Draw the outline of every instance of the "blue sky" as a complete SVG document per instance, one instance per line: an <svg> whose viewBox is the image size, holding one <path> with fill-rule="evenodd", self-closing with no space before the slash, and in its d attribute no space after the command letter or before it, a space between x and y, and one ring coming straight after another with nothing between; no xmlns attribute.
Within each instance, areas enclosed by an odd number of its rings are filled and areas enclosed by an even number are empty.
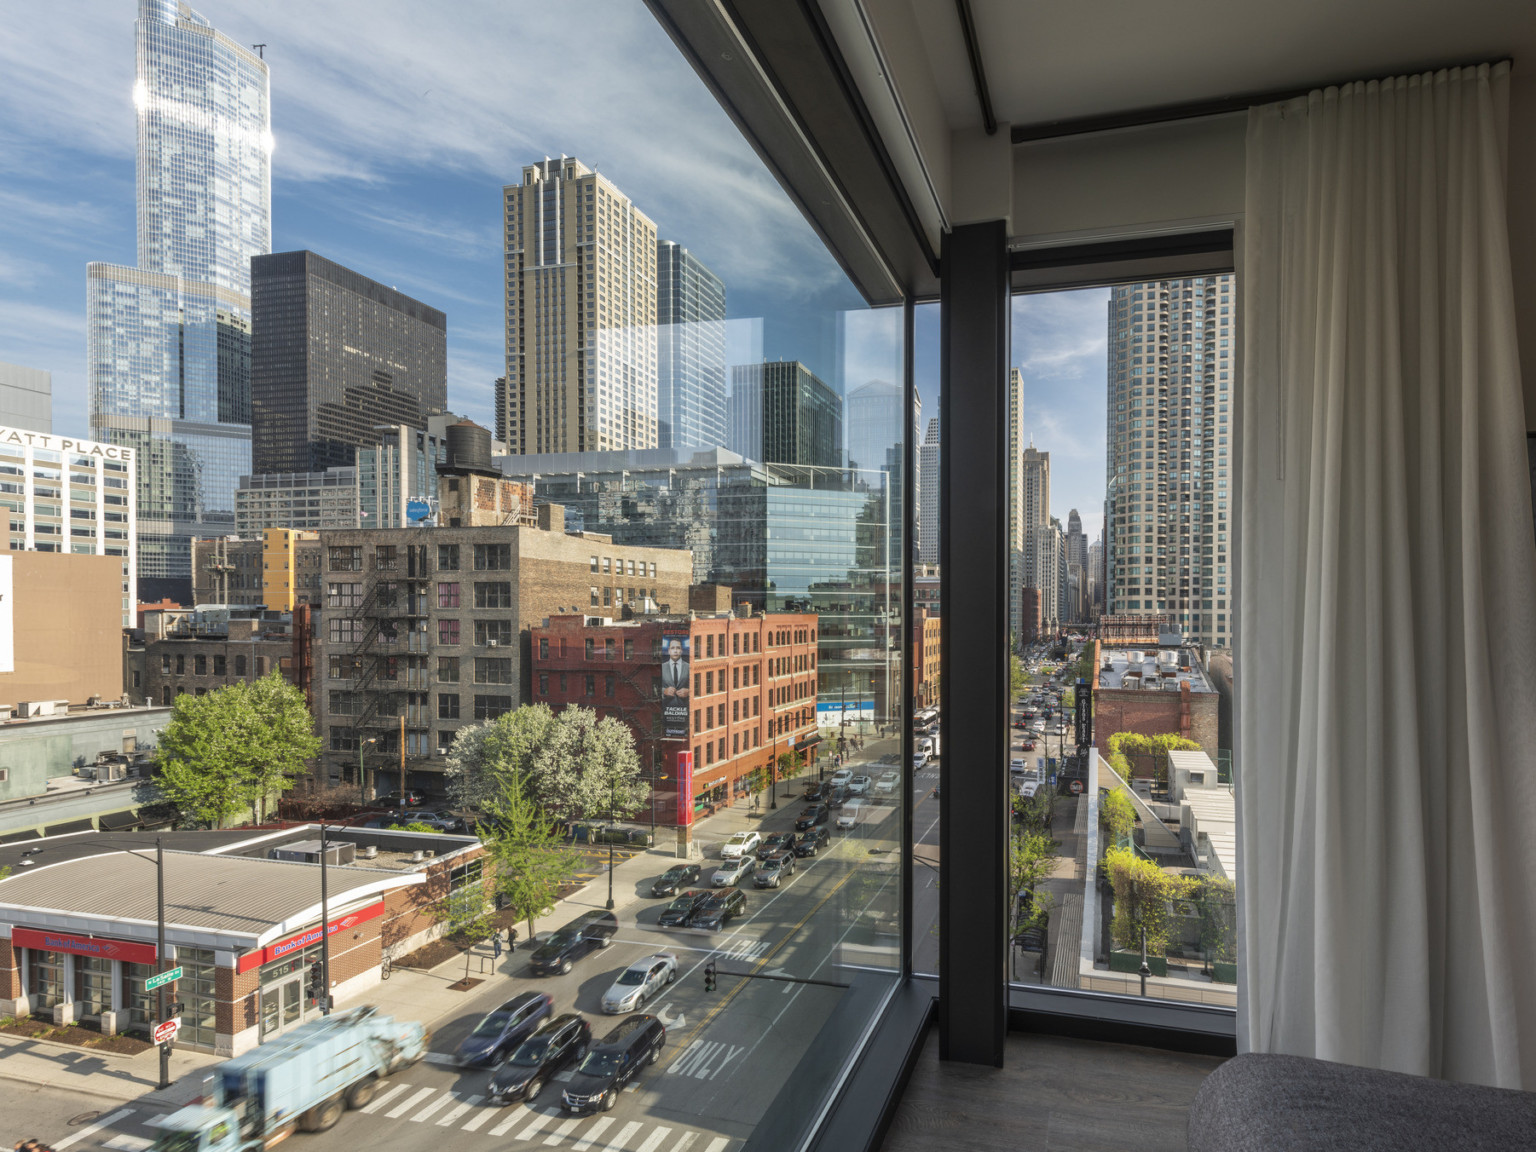
<svg viewBox="0 0 1536 1152"><path fill-rule="evenodd" d="M872 379L894 379L891 317L856 314L861 303L815 236L639 0L490 1L443 7L411 1L206 0L195 7L238 43L265 43L272 76L274 250L310 248L444 310L449 316L449 406L489 425L492 419L491 381L502 372L500 189L528 163L569 152L605 174L655 220L662 236L687 246L727 282L732 359L795 357L848 391ZM133 0L75 0L67 5L27 5L8 16L0 62L0 359L53 371L56 429L87 433L84 375L85 263L134 261ZM1052 450L1059 515L1075 503L1096 530L1102 480L1104 312L1061 296L1016 302L1014 352L1031 384L1037 445ZM937 409L927 339L918 370L926 417Z"/></svg>

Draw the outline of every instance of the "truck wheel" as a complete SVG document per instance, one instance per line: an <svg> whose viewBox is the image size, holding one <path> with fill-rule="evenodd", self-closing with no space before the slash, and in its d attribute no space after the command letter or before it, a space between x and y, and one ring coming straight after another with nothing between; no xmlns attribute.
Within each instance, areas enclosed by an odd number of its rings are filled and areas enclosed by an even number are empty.
<svg viewBox="0 0 1536 1152"><path fill-rule="evenodd" d="M371 1077L353 1085L345 1094L345 1102L348 1109L357 1110L367 1105L375 1095L377 1088L377 1082L375 1078Z"/></svg>
<svg viewBox="0 0 1536 1152"><path fill-rule="evenodd" d="M328 1099L313 1107L305 1113L301 1121L301 1125L307 1132L320 1132L327 1131L335 1125L344 1111L343 1098L339 1095Z"/></svg>

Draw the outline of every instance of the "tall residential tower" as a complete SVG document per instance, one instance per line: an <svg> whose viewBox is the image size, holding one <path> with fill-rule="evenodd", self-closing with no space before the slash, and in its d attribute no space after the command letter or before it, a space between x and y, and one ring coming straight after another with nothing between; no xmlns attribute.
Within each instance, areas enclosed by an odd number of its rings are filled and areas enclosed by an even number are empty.
<svg viewBox="0 0 1536 1152"><path fill-rule="evenodd" d="M257 54L214 29L207 19L177 0L140 0L136 28L137 69L132 96L137 114L137 266L89 264L87 350L93 434L101 441L137 449L138 572L144 596L190 591L192 535L233 528L235 488L250 464L249 390L250 258L270 249L270 179L269 80L267 67Z"/></svg>
<svg viewBox="0 0 1536 1152"><path fill-rule="evenodd" d="M610 182L572 157L524 166L521 183L503 187L506 381L496 396L496 438L505 442L510 454L623 450L658 447L657 240L655 224Z"/></svg>

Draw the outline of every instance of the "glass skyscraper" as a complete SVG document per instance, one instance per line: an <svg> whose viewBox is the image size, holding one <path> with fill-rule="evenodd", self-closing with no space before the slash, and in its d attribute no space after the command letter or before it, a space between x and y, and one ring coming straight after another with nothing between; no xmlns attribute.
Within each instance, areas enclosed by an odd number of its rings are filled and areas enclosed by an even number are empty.
<svg viewBox="0 0 1536 1152"><path fill-rule="evenodd" d="M657 270L658 298L658 447L715 449L726 443L725 321L726 303L724 283L685 248L665 239L658 243Z"/></svg>
<svg viewBox="0 0 1536 1152"><path fill-rule="evenodd" d="M93 432L100 441L138 448L138 561L143 595L175 594L190 581L192 536L233 529L236 486L250 468L250 258L270 250L269 70L257 54L216 31L205 18L177 0L140 0L136 31L137 66L133 97L137 115L137 267L95 263L88 266L88 358Z"/></svg>

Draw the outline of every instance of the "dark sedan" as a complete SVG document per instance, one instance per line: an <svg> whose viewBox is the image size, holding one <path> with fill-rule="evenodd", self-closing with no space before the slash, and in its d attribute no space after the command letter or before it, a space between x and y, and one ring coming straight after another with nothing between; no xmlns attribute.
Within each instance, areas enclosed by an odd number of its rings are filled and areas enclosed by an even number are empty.
<svg viewBox="0 0 1536 1152"><path fill-rule="evenodd" d="M522 1043L490 1077L486 1093L488 1101L496 1106L521 1100L531 1106L545 1085L568 1066L586 1054L591 1042L591 1026L577 1013L567 1013L552 1019Z"/></svg>
<svg viewBox="0 0 1536 1152"><path fill-rule="evenodd" d="M711 893L694 908L688 926L710 931L716 931L746 908L745 895L737 888L730 888Z"/></svg>
<svg viewBox="0 0 1536 1152"><path fill-rule="evenodd" d="M584 914L568 925L553 933L533 954L530 961L531 970L536 975L569 974L575 961L596 949L610 945L618 926L614 913L603 910L595 910Z"/></svg>
<svg viewBox="0 0 1536 1152"><path fill-rule="evenodd" d="M701 874L701 866L697 864L674 865L654 882L651 891L654 897L674 896L691 884L698 882Z"/></svg>
<svg viewBox="0 0 1536 1152"><path fill-rule="evenodd" d="M796 839L795 833L790 832L774 833L767 837L758 848L756 854L759 860L786 848L791 848Z"/></svg>
<svg viewBox="0 0 1536 1152"><path fill-rule="evenodd" d="M796 844L794 850L796 857L815 857L819 851L830 843L830 833L823 827L813 827L805 831Z"/></svg>
<svg viewBox="0 0 1536 1152"><path fill-rule="evenodd" d="M828 818L828 810L825 805L817 804L804 808L797 818L794 826L796 831L804 831L826 822Z"/></svg>
<svg viewBox="0 0 1536 1152"><path fill-rule="evenodd" d="M455 1062L461 1066L497 1065L535 1031L540 1023L551 1015L553 1006L551 997L541 992L525 992L507 1001L485 1016L459 1045L455 1054Z"/></svg>
<svg viewBox="0 0 1536 1152"><path fill-rule="evenodd" d="M693 910L711 893L701 890L691 890L683 893L674 899L662 913L658 923L663 927L686 927Z"/></svg>

